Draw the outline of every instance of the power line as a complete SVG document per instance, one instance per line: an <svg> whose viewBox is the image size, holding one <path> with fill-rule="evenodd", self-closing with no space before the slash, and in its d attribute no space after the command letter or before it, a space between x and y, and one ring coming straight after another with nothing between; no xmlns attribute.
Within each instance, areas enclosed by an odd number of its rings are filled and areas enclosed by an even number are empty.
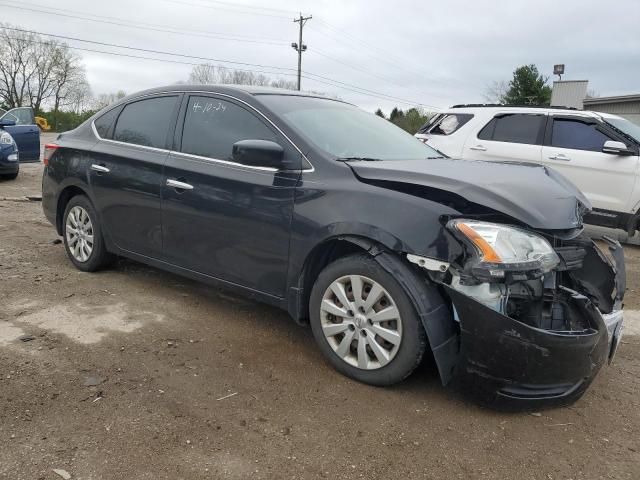
<svg viewBox="0 0 640 480"><path fill-rule="evenodd" d="M273 70L295 72L295 69L275 66L234 61L205 57L148 49L95 41L60 35L51 34L32 30L21 29L12 27L2 27L8 30L47 36L51 37L109 47L118 48L149 53L179 57L211 62L230 63L230 64L254 67L272 69ZM310 72L306 72L302 77L319 83L333 86L368 96L392 100L408 105L429 107L439 110L439 108L434 106L385 94L320 75ZM96 52L99 53L116 54L113 52ZM281 74L294 75L293 73L288 73L280 72ZM186 64L195 65L188 62L183 62ZM163 59L154 59L156 60L163 61Z"/></svg>
<svg viewBox="0 0 640 480"><path fill-rule="evenodd" d="M127 58L155 61L166 63L194 66L200 66L202 63L191 62L159 58L136 55L127 54L119 52L112 52L101 50L92 49L64 44L68 49L108 55ZM256 73L274 75L296 76L296 73L288 72L278 72L259 70L226 67L221 65L214 66L219 69ZM47 42L35 40L27 40L33 43L46 45ZM13 40L24 40L17 37L6 37Z"/></svg>
<svg viewBox="0 0 640 480"><path fill-rule="evenodd" d="M129 46L83 39L68 36L58 35L30 30L21 29L13 27L3 26L4 29L47 36L60 39L76 41L98 45L125 49L150 53L188 58L209 62L213 62L228 63L247 66L253 66L263 68L270 68L280 70L296 71L294 69L286 67L281 67L243 62L190 55L173 52L168 52L157 50Z"/></svg>
<svg viewBox="0 0 640 480"><path fill-rule="evenodd" d="M236 8L232 8L220 7L212 5L195 4L178 0L161 0L168 3L177 4L186 6L203 8L219 10L225 10L245 14L285 19L289 20L290 16L279 15L259 12L252 10L239 10ZM253 7L247 6L246 8L255 8Z"/></svg>
<svg viewBox="0 0 640 480"><path fill-rule="evenodd" d="M211 32L203 33L179 31L165 25L131 22L131 25L120 22L127 20L115 17L104 17L88 14L98 18L94 19L81 15L85 12L75 12L71 10L63 9L58 9L67 12L77 13L80 15L53 12L22 6L4 5L10 8L35 12L52 15L84 20L133 28L140 28L163 33L172 33L191 36L201 36L215 38L220 38L235 41L280 45L284 44L284 41L272 42L249 39L231 38L225 35ZM337 59L314 48L312 52L354 70L359 71L404 88L404 86L388 78L373 73L367 70ZM166 27L170 29L154 28L156 27ZM41 5L35 4L29 4L35 6L42 7ZM303 45L303 51L306 51L306 45ZM224 2L215 2L218 3L226 3ZM98 19L105 18L106 20Z"/></svg>
<svg viewBox="0 0 640 480"><path fill-rule="evenodd" d="M62 13L58 11L49 11L33 8L32 5L37 7L48 8L44 6L36 4L29 4L29 6L19 5L20 6L3 4L2 6L19 10L28 11L69 18L85 20L100 23L109 24L131 28L142 29L164 33L171 33L190 36L222 39L242 42L273 45L283 45L287 43L285 40L281 40L252 37L248 37L236 35L229 35L215 32L189 31L182 30L166 25L148 23L135 21L135 22L115 17L101 16L63 9L55 9L72 13ZM97 18L91 18L85 15L96 17Z"/></svg>
<svg viewBox="0 0 640 480"><path fill-rule="evenodd" d="M240 4L233 2L229 2L217 0L202 0L208 3L221 4L236 7L244 7L252 9L257 9L285 13L289 15L294 15L298 13L292 10L287 10L269 7L265 7L256 5L244 4Z"/></svg>
<svg viewBox="0 0 640 480"><path fill-rule="evenodd" d="M427 74L418 70L407 67L406 63L407 61L378 47L373 46L371 43L357 38L344 30L338 28L319 18L319 25L327 30L332 31L330 33L320 30L314 26L310 27L316 32L340 44L344 44L344 40L350 41L352 45L356 45L360 51L369 50L369 52L364 51L365 55L401 69L408 73L420 76L430 82L435 82L446 85L455 80L442 80L434 78ZM335 31L339 38L332 35ZM380 52L383 55L375 54L376 51Z"/></svg>

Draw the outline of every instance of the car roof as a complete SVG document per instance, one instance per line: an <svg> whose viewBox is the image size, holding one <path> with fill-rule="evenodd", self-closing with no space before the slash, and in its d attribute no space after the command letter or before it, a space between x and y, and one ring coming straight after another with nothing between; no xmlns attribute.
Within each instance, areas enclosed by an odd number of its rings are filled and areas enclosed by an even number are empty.
<svg viewBox="0 0 640 480"><path fill-rule="evenodd" d="M126 99L166 92L200 92L217 93L240 96L276 95L297 96L316 98L320 98L347 103L342 100L315 93L273 87L224 84L174 84L137 92L127 97Z"/></svg>
<svg viewBox="0 0 640 480"><path fill-rule="evenodd" d="M602 112L598 112L565 107L543 106L524 106L496 105L471 104L467 105L454 105L448 108L439 113L464 113L493 115L498 112L527 113L546 113L551 112L555 114L561 114L601 118L620 118L619 116Z"/></svg>

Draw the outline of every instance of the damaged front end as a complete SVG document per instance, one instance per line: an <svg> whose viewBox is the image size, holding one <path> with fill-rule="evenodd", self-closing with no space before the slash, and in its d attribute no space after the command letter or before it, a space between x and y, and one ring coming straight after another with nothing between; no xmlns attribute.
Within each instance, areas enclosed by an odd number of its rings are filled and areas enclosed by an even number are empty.
<svg viewBox="0 0 640 480"><path fill-rule="evenodd" d="M451 299L454 319L459 322L459 351L449 378L459 388L483 402L499 408L522 408L571 403L582 395L603 364L613 359L622 331L622 302L625 289L625 274L623 252L619 243L607 238L602 239L609 247L611 259L591 240L583 236L539 234L521 228L475 220L456 219L448 222L447 227L465 248L463 257L449 265L447 271L435 274Z"/></svg>

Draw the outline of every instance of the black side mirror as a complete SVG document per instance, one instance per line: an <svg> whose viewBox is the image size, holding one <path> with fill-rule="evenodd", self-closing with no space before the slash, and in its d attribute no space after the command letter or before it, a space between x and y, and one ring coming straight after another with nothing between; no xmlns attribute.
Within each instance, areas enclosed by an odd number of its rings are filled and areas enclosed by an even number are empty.
<svg viewBox="0 0 640 480"><path fill-rule="evenodd" d="M0 119L0 128L6 127L8 126L12 126L16 125L16 121L9 119Z"/></svg>
<svg viewBox="0 0 640 480"><path fill-rule="evenodd" d="M265 140L242 140L235 143L232 148L232 153L233 161L244 165L258 167L266 167L280 169L284 167L284 149L278 144L274 142Z"/></svg>

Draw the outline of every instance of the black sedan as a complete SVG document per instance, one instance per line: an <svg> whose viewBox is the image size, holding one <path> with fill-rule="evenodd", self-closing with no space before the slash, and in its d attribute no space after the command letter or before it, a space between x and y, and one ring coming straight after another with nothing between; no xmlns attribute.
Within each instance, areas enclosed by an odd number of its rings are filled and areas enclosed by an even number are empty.
<svg viewBox="0 0 640 480"><path fill-rule="evenodd" d="M297 323L310 324L320 349L335 369L359 381L381 386L397 383L410 375L425 355L434 357L443 384L452 384L493 406L523 407L568 403L580 397L603 364L614 355L621 334L624 263L619 244L609 240L611 255L606 255L582 233L582 217L591 207L581 193L562 176L543 166L449 160L385 120L338 100L281 90L204 86L174 86L137 93L106 109L44 149L43 211L63 238L68 257L79 270L96 271L120 255L215 285L230 288L287 310Z"/></svg>

